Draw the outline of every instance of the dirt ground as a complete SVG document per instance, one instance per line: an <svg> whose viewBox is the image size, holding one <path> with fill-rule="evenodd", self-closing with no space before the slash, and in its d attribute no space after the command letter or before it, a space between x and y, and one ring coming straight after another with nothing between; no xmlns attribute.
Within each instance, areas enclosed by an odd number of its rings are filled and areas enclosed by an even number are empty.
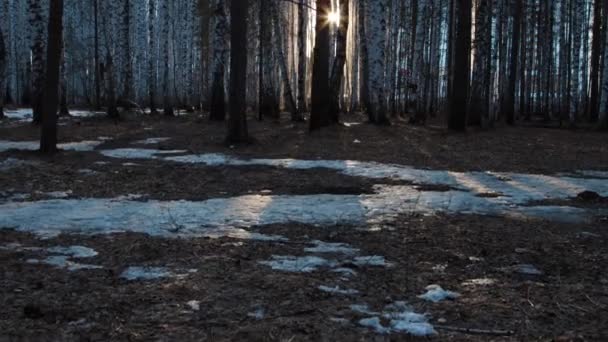
<svg viewBox="0 0 608 342"><path fill-rule="evenodd" d="M104 268L72 272L47 265L26 263L28 259L46 257L41 250L0 249L0 341L26 340L43 341L402 341L608 341L608 222L604 217L591 224L564 224L467 215L407 216L379 226L312 226L289 224L253 227L251 231L285 236L289 241L255 241L220 238L170 239L130 233L97 236L67 235L46 239L8 229L0 229L0 247L16 243L26 247L81 246L91 247L100 255L82 260ZM511 171L552 174L584 169L608 171L608 134L581 130L505 127L454 135L438 127L417 127L398 122L388 128L363 124L335 127L309 135L306 124L249 121L250 131L256 142L247 146L225 146L223 123L210 123L198 114L179 118L131 117L117 123L101 118L71 119L59 129L61 142L113 137L97 149L127 147L135 140L157 137L171 137L158 145L162 149L185 149L194 153L218 152L247 157L368 160L434 169ZM199 200L263 192L278 194L370 194L373 184L393 184L393 180L375 180L346 176L330 170L288 170L265 167L216 167L180 165L157 161L107 159L96 152L64 152L48 159L33 152L0 151L0 161L8 156L37 162L0 173L0 191L30 194L30 200L42 199L47 192L72 190L70 197L112 197L130 194L146 194L152 200ZM359 255L382 256L391 264L386 267L360 267L336 254L322 254L357 272L350 278L323 268L310 273L277 271L259 263L278 255L303 256L313 240L345 243L360 250ZM365 316L350 309L353 304L368 304L373 311L400 300L406 301L419 313L427 313L439 335L419 338L403 334L379 334L357 324ZM197 269L185 275L148 281L128 281L119 276L130 265L169 267L181 271ZM0 122L0 140L36 140L39 132L34 126ZM457 299L433 304L418 298L431 283L461 294ZM358 290L358 295L336 295L318 290L321 285ZM528 263L542 272L538 275L520 274L517 268ZM588 203L572 199L577 206L606 206L605 198ZM360 116L345 116L345 122L362 122ZM491 284L475 284L474 279L490 280ZM187 304L197 300L198 308ZM261 310L261 317L251 314Z"/></svg>
<svg viewBox="0 0 608 342"><path fill-rule="evenodd" d="M231 147L224 144L225 124L211 122L203 115L194 114L175 118L140 116L128 116L123 122L114 122L104 118L72 119L59 128L59 140L63 142L89 140L104 136L114 138L100 148L124 147L133 141L153 137L173 137L170 141L160 144L161 149L185 149L195 153L218 152L250 157L313 159L349 159L408 165L416 167L460 171L509 171L535 173L551 173L581 169L608 170L608 134L586 130L500 126L494 129L484 131L473 128L466 134L451 134L439 126L413 126L401 121L395 121L392 126L385 127L364 124L365 117L358 115L344 115L342 121L356 125L332 127L310 134L306 123L293 124L284 116L281 122L248 120L250 134L256 142L248 146ZM11 140L39 140L39 130L27 125L17 125L0 124L0 139Z"/></svg>

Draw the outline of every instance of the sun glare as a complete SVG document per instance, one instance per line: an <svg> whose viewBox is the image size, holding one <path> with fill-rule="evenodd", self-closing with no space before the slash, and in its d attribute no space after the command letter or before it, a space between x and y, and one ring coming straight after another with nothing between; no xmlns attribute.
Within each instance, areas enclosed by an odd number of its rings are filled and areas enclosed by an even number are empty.
<svg viewBox="0 0 608 342"><path fill-rule="evenodd" d="M339 26L340 22L340 12L336 11L332 11L328 13L327 19L329 23L334 25Z"/></svg>

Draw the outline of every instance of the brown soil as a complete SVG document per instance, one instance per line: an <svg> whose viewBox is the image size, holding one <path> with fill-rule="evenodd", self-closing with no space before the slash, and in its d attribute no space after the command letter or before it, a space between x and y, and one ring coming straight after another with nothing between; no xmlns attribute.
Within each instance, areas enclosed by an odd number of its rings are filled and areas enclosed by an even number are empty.
<svg viewBox="0 0 608 342"><path fill-rule="evenodd" d="M137 234L116 234L105 236L64 235L44 240L27 234L0 228L0 246L16 242L26 246L84 245L98 250L99 256L81 262L104 266L102 270L69 271L24 262L41 253L0 250L0 340L41 340L146 341L153 340L326 341L349 340L366 341L421 340L401 334L379 335L356 325L363 316L350 311L349 304L369 304L374 311L395 300L406 300L420 313L428 312L440 334L433 341L529 341L608 341L608 222L599 220L593 226L514 220L490 217L441 215L432 217L404 216L382 227L314 227L292 224L255 227L251 230L288 237L289 242L261 242L227 239L166 239ZM180 118L139 117L116 123L100 118L83 120L71 119L60 130L60 141L92 140L104 135L114 138L100 148L131 147L132 141L153 137L173 138L156 146L162 149L186 149L193 153L219 152L247 157L368 160L437 169L556 173L581 169L608 170L608 135L589 131L500 127L490 131L450 134L436 127L415 127L399 122L388 128L366 125L332 127L310 135L305 124L250 121L251 134L257 139L254 145L233 147L224 145L224 126L194 115ZM149 198L198 200L251 193L296 194L336 193L355 194L372 192L372 185L393 182L350 177L328 170L286 170L263 167L208 167L151 161L110 159L93 152L65 152L49 158L30 152L0 152L0 160L9 157L39 161L38 165L20 167L0 174L0 192L32 194L32 199L42 198L44 192L72 190L71 197L110 197L129 194L148 194ZM361 250L361 255L382 255L393 265L389 268L358 267L357 276L346 282L333 272L289 273L274 271L258 263L275 255L305 255L303 249L314 239L347 243ZM118 276L127 266L166 266L172 269L198 269L185 278L127 282ZM457 300L431 304L416 298L431 283L462 294ZM37 140L38 129L29 125L15 127L0 123L0 140ZM330 295L317 289L320 284L360 290L357 296ZM515 265L532 264L544 273L540 277L517 274ZM467 280L492 277L494 286L464 286ZM573 200L556 204L605 207L605 203ZM266 316L261 321L246 315L263 306ZM200 310L194 311L185 304L192 300L200 300ZM446 191L450 188L421 185L420 190ZM346 325L331 321L331 317L347 319ZM482 329L482 334L465 333L465 329ZM362 121L358 115L344 121ZM85 168L98 173L82 173ZM139 164L124 166L125 161Z"/></svg>
<svg viewBox="0 0 608 342"><path fill-rule="evenodd" d="M352 312L348 305L368 303L374 311L395 300L406 300L420 312L429 312L433 324L450 328L510 331L513 335L497 336L461 333L440 329L436 341L588 340L601 341L608 338L608 268L607 232L597 226L579 226L517 221L475 216L427 217L407 216L378 232L340 226L323 228L293 225L280 225L257 228L260 232L282 234L291 238L287 243L200 239L164 239L135 234L119 234L98 237L64 236L42 241L23 233L0 231L0 245L17 241L26 246L83 245L96 249L100 255L85 262L102 265L105 269L69 272L42 265L27 264L23 260L36 256L36 252L12 252L0 249L0 289L3 294L0 300L0 338L29 337L33 339L74 340L214 340L324 341L347 340L419 340L405 335L382 336L357 326L356 322L365 316ZM394 265L388 268L355 268L358 275L345 282L332 272L290 273L275 271L257 262L275 255L305 255L303 249L311 239L348 243L361 250L361 255L381 255ZM117 275L130 265L168 266L174 269L199 269L186 278L128 282ZM416 298L428 284L437 284L462 294L457 300L432 304ZM357 289L361 294L354 296L329 295L316 289L320 285ZM540 276L525 276L514 272L513 265L532 264L544 273ZM497 283L487 286L464 286L465 281L478 278L493 278ZM260 320L247 316L258 307L263 307L266 315ZM200 300L200 311L194 311L185 304L192 300ZM331 317L347 319L345 324L331 322Z"/></svg>
<svg viewBox="0 0 608 342"><path fill-rule="evenodd" d="M485 131L470 130L469 134L452 134L437 126L422 127L409 125L397 120L392 126L382 127L366 124L332 127L310 134L307 129L307 124L294 124L284 119L279 123L274 122L249 120L250 133L256 142L248 146L231 147L224 144L225 124L209 122L204 115L191 115L175 118L151 117L145 116L131 117L121 122L114 122L104 118L78 119L74 118L59 128L60 141L78 141L107 136L113 137L114 141L108 142L105 147L123 147L135 140L151 137L172 137L171 141L159 144L164 149L186 149L195 153L218 152L241 155L245 157L262 156L270 158L329 159L349 159L401 164L433 169L510 171L544 173L551 173L581 169L593 169L608 170L608 134L586 130L573 130L525 127L500 127ZM39 138L39 130L29 125L7 127L0 127L0 138L12 140L35 140ZM346 122L363 122L364 118L359 115L343 116Z"/></svg>

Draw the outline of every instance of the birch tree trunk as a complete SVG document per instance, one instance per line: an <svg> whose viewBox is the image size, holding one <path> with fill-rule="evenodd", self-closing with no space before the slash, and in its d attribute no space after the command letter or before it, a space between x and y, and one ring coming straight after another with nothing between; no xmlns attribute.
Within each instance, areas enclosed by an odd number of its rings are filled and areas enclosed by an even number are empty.
<svg viewBox="0 0 608 342"><path fill-rule="evenodd" d="M599 117L598 128L604 130L608 130L608 28L604 26L603 43L603 49L604 51L603 56L602 79L602 88L600 94L601 98L599 110ZM603 2L604 9L608 9L608 0L602 0Z"/></svg>
<svg viewBox="0 0 608 342"><path fill-rule="evenodd" d="M155 23L157 19L156 12L156 0L149 0L148 5L148 47L147 45L148 53L148 92L150 111L151 115L157 114L156 101L157 75L156 63L155 63L157 55L156 52L156 44Z"/></svg>
<svg viewBox="0 0 608 342"><path fill-rule="evenodd" d="M469 116L468 124L477 126L482 125L482 118L488 117L488 109L486 106L488 101L486 72L490 72L488 62L488 56L491 52L491 46L489 40L491 38L488 33L491 28L491 22L489 10L489 0L484 1L478 1L475 18L474 53L473 71L471 84L471 94Z"/></svg>
<svg viewBox="0 0 608 342"><path fill-rule="evenodd" d="M283 37L281 33L281 28L283 25L278 9L280 2L279 3L275 3L271 6L277 47L280 71L284 87L284 96L288 111L290 112L292 121L302 121L302 117L298 114L296 102L293 93L289 76L289 69L287 65L287 59L285 53L286 49Z"/></svg>
<svg viewBox="0 0 608 342"><path fill-rule="evenodd" d="M306 112L306 68L307 62L306 51L307 17L308 10L306 6L307 0L300 0L298 8L298 31L297 35L298 53L298 89L297 102L298 114L301 118L304 112Z"/></svg>
<svg viewBox="0 0 608 342"><path fill-rule="evenodd" d="M386 25L386 14L387 0L376 0L368 2L368 26L369 32L367 36L369 45L368 47L369 87L369 97L370 101L368 110L373 123L380 124L390 124L386 111L385 81L384 68L385 63Z"/></svg>
<svg viewBox="0 0 608 342"><path fill-rule="evenodd" d="M32 55L31 78L31 98L33 113L33 122L38 125L41 121L42 107L42 95L45 83L45 60L44 62L46 48L45 37L46 33L45 24L45 13L44 4L47 2L40 0L28 0L29 10L29 19L31 34L31 47Z"/></svg>
<svg viewBox="0 0 608 342"><path fill-rule="evenodd" d="M340 91L344 74L344 68L346 60L346 50L349 21L349 0L341 0L340 5L340 21L337 34L337 41L336 56L331 70L330 83L329 87L330 91L330 97L329 114L332 121L336 123L339 122L340 106Z"/></svg>
<svg viewBox="0 0 608 342"><path fill-rule="evenodd" d="M211 66L212 76L210 114L210 119L214 121L224 121L226 116L225 101L225 87L224 82L227 51L227 44L226 39L227 21L224 0L213 0L212 10L213 10L212 20L213 30L212 37L213 54Z"/></svg>

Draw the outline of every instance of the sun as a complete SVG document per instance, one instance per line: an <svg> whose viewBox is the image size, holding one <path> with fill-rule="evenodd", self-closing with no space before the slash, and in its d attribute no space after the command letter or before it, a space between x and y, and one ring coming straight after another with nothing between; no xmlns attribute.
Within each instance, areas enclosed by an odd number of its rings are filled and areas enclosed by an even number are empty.
<svg viewBox="0 0 608 342"><path fill-rule="evenodd" d="M339 26L341 17L339 11L332 11L328 13L327 18L327 19L329 23L334 25Z"/></svg>

